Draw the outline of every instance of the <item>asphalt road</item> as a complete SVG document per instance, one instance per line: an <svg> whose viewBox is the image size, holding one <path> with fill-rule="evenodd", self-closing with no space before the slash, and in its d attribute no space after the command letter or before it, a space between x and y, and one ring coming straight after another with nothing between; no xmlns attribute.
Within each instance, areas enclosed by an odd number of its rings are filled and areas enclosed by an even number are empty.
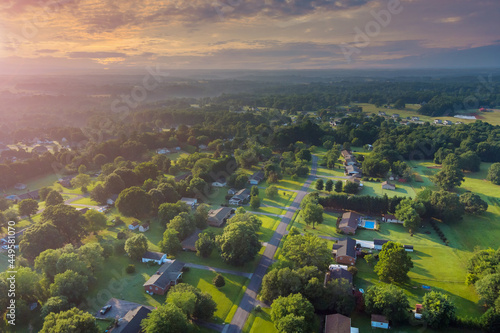
<svg viewBox="0 0 500 333"><path fill-rule="evenodd" d="M313 155L311 172L303 186L288 209L268 244L260 261L250 281L246 291L232 320L230 325L226 326L223 332L232 333L241 332L244 325L249 316L251 310L261 302L257 300L258 292L262 283L262 280L273 260L275 254L281 240L286 231L287 226L293 217L296 211L300 206L301 201L305 196L309 187L316 176L318 157Z"/></svg>

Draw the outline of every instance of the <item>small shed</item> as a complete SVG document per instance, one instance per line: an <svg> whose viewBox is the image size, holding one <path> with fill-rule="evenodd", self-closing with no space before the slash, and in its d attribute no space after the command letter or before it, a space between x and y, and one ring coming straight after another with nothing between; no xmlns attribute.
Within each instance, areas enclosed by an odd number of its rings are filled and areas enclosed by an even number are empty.
<svg viewBox="0 0 500 333"><path fill-rule="evenodd" d="M413 252L414 251L414 247L411 245L404 245L404 247L405 251L409 252Z"/></svg>
<svg viewBox="0 0 500 333"><path fill-rule="evenodd" d="M391 190L395 190L396 188L396 186L395 185L388 182L389 181L384 181L381 185L382 189Z"/></svg>
<svg viewBox="0 0 500 333"><path fill-rule="evenodd" d="M372 328L376 328L389 329L389 322L386 317L382 315L372 314L371 317L371 326Z"/></svg>
<svg viewBox="0 0 500 333"><path fill-rule="evenodd" d="M137 230L135 229L139 228L139 222L137 221L132 222L128 227L131 230Z"/></svg>
<svg viewBox="0 0 500 333"><path fill-rule="evenodd" d="M143 223L139 228L140 233L141 232L145 232L149 230L150 226L151 225L147 222Z"/></svg>

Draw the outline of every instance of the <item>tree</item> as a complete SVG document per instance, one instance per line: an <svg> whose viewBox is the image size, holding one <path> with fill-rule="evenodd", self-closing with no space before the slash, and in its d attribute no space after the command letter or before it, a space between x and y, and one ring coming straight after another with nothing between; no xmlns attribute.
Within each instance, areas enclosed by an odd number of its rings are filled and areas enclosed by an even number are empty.
<svg viewBox="0 0 500 333"><path fill-rule="evenodd" d="M144 253L148 251L148 241L146 237L142 234L138 234L131 237L125 242L125 246L124 248L126 252L132 259L137 260L141 259L144 254Z"/></svg>
<svg viewBox="0 0 500 333"><path fill-rule="evenodd" d="M62 247L66 241L56 226L52 223L36 223L29 227L25 232L19 246L20 250L24 257L30 260L34 260L40 253L48 249L53 249ZM46 241L50 239L50 243Z"/></svg>
<svg viewBox="0 0 500 333"><path fill-rule="evenodd" d="M95 201L102 205L106 204L110 194L105 188L102 184L97 184L90 192L90 198Z"/></svg>
<svg viewBox="0 0 500 333"><path fill-rule="evenodd" d="M328 179L325 184L325 191L330 192L333 190L333 181L330 179Z"/></svg>
<svg viewBox="0 0 500 333"><path fill-rule="evenodd" d="M64 200L60 193L59 193L56 191L53 190L47 195L46 200L46 206L53 206L61 204L65 203L64 202Z"/></svg>
<svg viewBox="0 0 500 333"><path fill-rule="evenodd" d="M125 183L121 177L117 174L114 172L107 176L104 182L104 188L107 193L115 194L119 194L121 192L125 189Z"/></svg>
<svg viewBox="0 0 500 333"><path fill-rule="evenodd" d="M80 275L75 272L71 270L68 270L63 273L57 274L54 278L54 282L50 286L50 291L52 296L63 296L67 297L68 301L73 303L77 303L83 300L88 290L88 279L86 276Z"/></svg>
<svg viewBox="0 0 500 333"><path fill-rule="evenodd" d="M38 193L40 197L40 200L45 201L47 196L53 189L49 187L41 187L43 188L39 189ZM1 208L0 206L0 210L6 210Z"/></svg>
<svg viewBox="0 0 500 333"><path fill-rule="evenodd" d="M496 273L494 274L489 274L485 275L475 283L475 288L480 297L480 301L488 306L493 306L500 293L500 273Z"/></svg>
<svg viewBox="0 0 500 333"><path fill-rule="evenodd" d="M29 216L31 219L31 215L35 214L38 210L38 203L36 200L32 199L25 199L21 201L20 201L18 206L19 214L19 215L24 216Z"/></svg>
<svg viewBox="0 0 500 333"><path fill-rule="evenodd" d="M343 185L342 180L341 182L340 180L336 182L335 185L335 192L339 193L342 192Z"/></svg>
<svg viewBox="0 0 500 333"><path fill-rule="evenodd" d="M193 233L195 231L196 227L195 223L190 215L185 212L181 212L178 216L174 217L168 225L167 228L176 230L178 233L179 240L183 240Z"/></svg>
<svg viewBox="0 0 500 333"><path fill-rule="evenodd" d="M41 317L45 317L51 313L60 313L58 312L69 310L70 306L68 300L65 296L56 296L48 299L42 307L41 310Z"/></svg>
<svg viewBox="0 0 500 333"><path fill-rule="evenodd" d="M144 162L139 164L135 167L134 171L137 175L140 182L144 182L145 180L150 179L155 180L158 176L159 172L158 168L154 163L150 162Z"/></svg>
<svg viewBox="0 0 500 333"><path fill-rule="evenodd" d="M197 207L193 217L195 222L196 228L203 229L207 228L208 224L207 223L208 219L208 215L210 211L210 207L206 204L202 204Z"/></svg>
<svg viewBox="0 0 500 333"><path fill-rule="evenodd" d="M496 185L500 185L500 163L493 163L490 167L488 171L488 173L486 179L492 182L492 183Z"/></svg>
<svg viewBox="0 0 500 333"><path fill-rule="evenodd" d="M312 225L313 230L315 225L316 224L321 224L323 221L323 211L324 211L323 207L319 204L308 203L302 211L302 216L307 225Z"/></svg>
<svg viewBox="0 0 500 333"><path fill-rule="evenodd" d="M104 251L102 246L98 243L88 243L78 248L78 254L80 261L86 265L87 270L93 273L97 272L99 270L103 268L104 262Z"/></svg>
<svg viewBox="0 0 500 333"><path fill-rule="evenodd" d="M178 215L183 212L189 212L190 210L189 206L185 203L180 201L176 203L164 203L160 205L158 214L160 221L163 225L168 225L172 219Z"/></svg>
<svg viewBox="0 0 500 333"><path fill-rule="evenodd" d="M446 222L450 222L455 221L461 219L464 213L464 206L460 202L459 198L456 194L445 191L436 191L431 193L430 199L430 203L434 212L434 216Z"/></svg>
<svg viewBox="0 0 500 333"><path fill-rule="evenodd" d="M405 108L405 104L403 100L402 99L398 99L394 104L394 108L400 110L406 109Z"/></svg>
<svg viewBox="0 0 500 333"><path fill-rule="evenodd" d="M82 311L77 308L73 308L67 311L56 313L50 313L45 317L43 326L40 333L79 333L83 332L90 333L98 333L99 329L96 323L96 320L90 313Z"/></svg>
<svg viewBox="0 0 500 333"><path fill-rule="evenodd" d="M250 207L251 205L252 209L257 210L260 206L261 202L259 197L257 196L251 196L250 203Z"/></svg>
<svg viewBox="0 0 500 333"><path fill-rule="evenodd" d="M486 201L482 200L480 196L476 194L469 192L461 195L460 195L459 199L460 203L464 206L465 210L466 213L473 214L480 214L484 212L488 209L488 205Z"/></svg>
<svg viewBox="0 0 500 333"><path fill-rule="evenodd" d="M460 155L459 160L459 165L462 170L467 170L473 172L478 172L480 169L481 158L474 152L472 151L468 151Z"/></svg>
<svg viewBox="0 0 500 333"><path fill-rule="evenodd" d="M89 274L86 266L84 262L80 261L77 253L71 252L63 252L57 261L56 266L56 271L59 275L59 273L63 273L69 270L81 275L87 275Z"/></svg>
<svg viewBox="0 0 500 333"><path fill-rule="evenodd" d="M217 288L221 288L221 287L225 286L225 281L224 277L220 274L217 274L214 278L212 282Z"/></svg>
<svg viewBox="0 0 500 333"><path fill-rule="evenodd" d="M36 258L34 264L35 269L43 274L49 281L53 281L54 274L57 274L57 263L62 253L62 249L47 249L39 254Z"/></svg>
<svg viewBox="0 0 500 333"><path fill-rule="evenodd" d="M107 159L107 157L103 154L96 154L93 159L93 163L98 167L100 167L106 163Z"/></svg>
<svg viewBox="0 0 500 333"><path fill-rule="evenodd" d="M148 315L148 317L142 320L141 325L145 333L170 332L190 332L192 328L192 324L188 319L186 314L178 307L173 304L167 303L159 306Z"/></svg>
<svg viewBox="0 0 500 333"><path fill-rule="evenodd" d="M359 189L359 185L355 182L351 181L346 181L345 185L344 186L343 191L346 193L353 194L357 193Z"/></svg>
<svg viewBox="0 0 500 333"><path fill-rule="evenodd" d="M485 332L491 333L495 333L500 331L500 313L497 309L489 308L481 317L481 321L482 327Z"/></svg>
<svg viewBox="0 0 500 333"><path fill-rule="evenodd" d="M275 199L278 195L278 188L274 185L270 185L265 191L266 196L270 199Z"/></svg>
<svg viewBox="0 0 500 333"><path fill-rule="evenodd" d="M74 177L71 181L71 185L75 187L85 188L89 186L91 184L91 180L90 176L84 173L79 173L78 175Z"/></svg>
<svg viewBox="0 0 500 333"><path fill-rule="evenodd" d="M375 267L375 271L383 282L384 281L405 282L408 278L407 274L412 267L413 269L413 263L410 257L409 257L402 244L389 241L382 246L382 249L379 255L379 260Z"/></svg>
<svg viewBox="0 0 500 333"><path fill-rule="evenodd" d="M316 236L309 234L303 235L290 236L289 234L283 244L282 255L291 265L291 267L295 267L314 266L321 270L326 270L331 261L331 249L329 249L325 240L323 240Z"/></svg>
<svg viewBox="0 0 500 333"><path fill-rule="evenodd" d="M421 224L421 218L418 211L414 208L418 205L421 209L426 210L423 208L423 204L414 201L410 199L406 199L402 200L396 208L395 215L398 219L398 220L403 221L405 227L409 229L410 233L413 233Z"/></svg>
<svg viewBox="0 0 500 333"><path fill-rule="evenodd" d="M310 160L311 162L312 156L311 151L308 149L302 149L296 154L296 158L300 160L305 160L309 162Z"/></svg>
<svg viewBox="0 0 500 333"><path fill-rule="evenodd" d="M174 229L166 229L163 234L163 238L160 242L159 246L162 252L173 255L182 250L182 246L180 240L178 236L179 232Z"/></svg>
<svg viewBox="0 0 500 333"><path fill-rule="evenodd" d="M439 172L433 177L433 181L440 187L445 190L450 191L456 186L460 186L464 179L464 175L457 165L447 165L443 161L443 166L440 172Z"/></svg>
<svg viewBox="0 0 500 333"><path fill-rule="evenodd" d="M259 195L259 191L258 187L254 185L254 186L251 187L251 196L257 196Z"/></svg>
<svg viewBox="0 0 500 333"><path fill-rule="evenodd" d="M65 238L67 242L78 242L86 233L85 229L87 221L80 212L75 209L74 207L62 204L48 207L42 212L42 222L52 222L58 229Z"/></svg>
<svg viewBox="0 0 500 333"><path fill-rule="evenodd" d="M317 180L315 184L315 189L319 191L322 191L324 188L324 183L323 178L322 180L321 178Z"/></svg>
<svg viewBox="0 0 500 333"><path fill-rule="evenodd" d="M84 215L84 216L87 221L86 227L87 231L92 232L95 234L106 227L107 219L106 215L96 210L92 209L89 209Z"/></svg>
<svg viewBox="0 0 500 333"><path fill-rule="evenodd" d="M422 309L423 307L422 318L431 328L438 329L443 329L448 327L451 322L455 319L456 308L450 299L449 296L439 292L432 291L425 294L423 298Z"/></svg>
<svg viewBox="0 0 500 333"><path fill-rule="evenodd" d="M200 234L198 239L195 243L196 250L197 252L197 256L205 258L211 257L210 256L215 246L214 240L213 239L209 234L203 233L204 234Z"/></svg>
<svg viewBox="0 0 500 333"><path fill-rule="evenodd" d="M280 297L273 302L271 306L271 318L276 328L279 332L289 333L300 332L312 332L314 325L314 309L311 303L300 294L292 294L286 297Z"/></svg>
<svg viewBox="0 0 500 333"><path fill-rule="evenodd" d="M381 314L387 317L388 320L396 322L402 322L408 318L408 309L410 308L408 299L403 290L393 285L381 284L369 287L365 294L365 309L368 314Z"/></svg>
<svg viewBox="0 0 500 333"><path fill-rule="evenodd" d="M152 202L151 198L144 190L139 187L134 186L126 189L121 192L118 197L116 201L115 205L122 214L126 216L132 216L138 218L148 215L152 209Z"/></svg>
<svg viewBox="0 0 500 333"><path fill-rule="evenodd" d="M322 293L321 292L322 303L327 303L323 306L325 311L339 313L348 316L354 311L356 304L355 298L352 291L352 285L348 280L344 279L335 279L337 280L332 280L327 283ZM322 281L318 281L319 283L324 282Z"/></svg>
<svg viewBox="0 0 500 333"><path fill-rule="evenodd" d="M199 289L195 287L185 283L179 283L171 288L169 291L169 294L184 293L193 293L196 297L195 304L193 313L189 316L195 319L208 321L212 319L215 312L217 308L217 305L210 294L203 292Z"/></svg>
<svg viewBox="0 0 500 333"><path fill-rule="evenodd" d="M191 318L194 312L196 303L196 294L191 291L180 291L174 292L170 291L167 296L166 302L173 304L178 307L190 318Z"/></svg>
<svg viewBox="0 0 500 333"><path fill-rule="evenodd" d="M251 224L246 222L229 223L224 229L223 234L216 237L216 243L219 249L223 261L231 265L240 266L254 259L261 247L255 227Z"/></svg>

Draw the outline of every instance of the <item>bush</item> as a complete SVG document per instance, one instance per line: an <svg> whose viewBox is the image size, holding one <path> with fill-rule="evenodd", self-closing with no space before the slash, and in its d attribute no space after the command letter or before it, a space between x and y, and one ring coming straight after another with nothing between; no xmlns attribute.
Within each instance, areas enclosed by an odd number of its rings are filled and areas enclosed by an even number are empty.
<svg viewBox="0 0 500 333"><path fill-rule="evenodd" d="M121 231L117 233L117 239L121 240L126 238L126 233L122 231Z"/></svg>
<svg viewBox="0 0 500 333"><path fill-rule="evenodd" d="M350 272L354 278L357 275L358 271L358 269L357 268L353 266L349 266L348 268L348 272Z"/></svg>
<svg viewBox="0 0 500 333"><path fill-rule="evenodd" d="M217 274L214 278L212 282L217 288L221 288L221 287L225 286L225 281L224 277L220 274Z"/></svg>
<svg viewBox="0 0 500 333"><path fill-rule="evenodd" d="M131 264L129 264L126 268L126 273L131 274L135 272L135 265Z"/></svg>
<svg viewBox="0 0 500 333"><path fill-rule="evenodd" d="M190 271L190 267L185 266L182 268L182 272L185 272L183 273L188 272Z"/></svg>
<svg viewBox="0 0 500 333"><path fill-rule="evenodd" d="M125 224L123 220L122 221L121 217L117 216L114 219L114 226L118 226L123 225Z"/></svg>
<svg viewBox="0 0 500 333"><path fill-rule="evenodd" d="M125 241L123 240L116 240L114 244L114 251L116 255L123 255L125 252L125 248L124 250L125 245Z"/></svg>

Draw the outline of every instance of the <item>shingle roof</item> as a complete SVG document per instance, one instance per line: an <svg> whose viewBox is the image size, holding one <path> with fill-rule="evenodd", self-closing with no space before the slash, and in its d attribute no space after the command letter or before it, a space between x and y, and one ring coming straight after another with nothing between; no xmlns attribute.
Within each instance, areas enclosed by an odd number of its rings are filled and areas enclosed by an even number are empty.
<svg viewBox="0 0 500 333"><path fill-rule="evenodd" d="M349 256L355 258L355 252L356 242L354 239L350 238L346 238L346 239L338 241L338 244L343 246L337 250L337 256Z"/></svg>
<svg viewBox="0 0 500 333"><path fill-rule="evenodd" d="M351 320L350 318L340 314L331 314L333 315L328 315L326 316L325 325L325 333L350 333L351 325Z"/></svg>
<svg viewBox="0 0 500 333"><path fill-rule="evenodd" d="M146 251L142 257L142 258L155 260L159 260L166 254L158 252Z"/></svg>
<svg viewBox="0 0 500 333"><path fill-rule="evenodd" d="M376 314L372 314L371 317L371 321L374 322L389 323L389 322L385 316Z"/></svg>
<svg viewBox="0 0 500 333"><path fill-rule="evenodd" d="M220 225L223 223L225 218L226 218L232 213L233 209L229 207L221 207L217 209L209 211L208 218L209 222L212 222L217 224Z"/></svg>
<svg viewBox="0 0 500 333"><path fill-rule="evenodd" d="M345 279L350 283L352 284L353 278L352 274L348 271L342 268L337 268L330 270L327 274L327 282L331 280L334 280Z"/></svg>
<svg viewBox="0 0 500 333"><path fill-rule="evenodd" d="M382 245L388 242L388 240L374 239L374 245Z"/></svg>
<svg viewBox="0 0 500 333"><path fill-rule="evenodd" d="M137 333L142 332L141 321L146 318L146 316L152 311L144 306L140 306L136 308L127 312L120 322L120 326L119 326L112 330L113 333Z"/></svg>
<svg viewBox="0 0 500 333"><path fill-rule="evenodd" d="M164 289L172 282L176 280L185 264L176 260L163 264L159 269L157 273L153 274L150 278L143 286L152 285Z"/></svg>
<svg viewBox="0 0 500 333"><path fill-rule="evenodd" d="M359 218L362 217L358 214L353 212L347 212L342 215L342 219L339 223L339 228L346 227L348 226L357 230Z"/></svg>

